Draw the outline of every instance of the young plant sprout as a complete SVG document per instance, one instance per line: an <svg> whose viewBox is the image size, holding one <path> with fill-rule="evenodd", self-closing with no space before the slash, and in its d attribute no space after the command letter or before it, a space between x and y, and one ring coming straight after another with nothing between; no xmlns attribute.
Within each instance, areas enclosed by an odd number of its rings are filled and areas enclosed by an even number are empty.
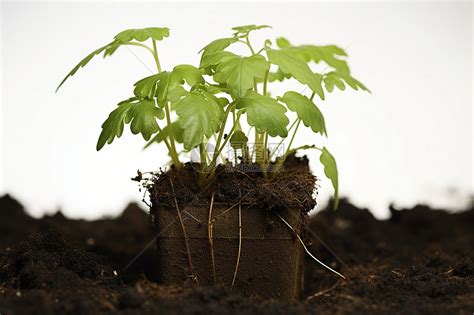
<svg viewBox="0 0 474 315"><path fill-rule="evenodd" d="M325 120L316 103L325 99L325 94L333 92L337 88L343 91L346 86L367 91L366 87L352 76L345 58L347 55L344 50L336 46L293 45L285 38L278 38L275 45L268 39L260 45L251 42L250 33L271 27L266 25L248 25L233 28L234 33L229 37L216 39L200 50L201 58L199 67L187 64L177 65L171 70L163 70L160 64L157 42L169 37L169 29L159 27L126 30L116 35L113 41L89 54L63 79L58 88L96 55L111 56L122 46L134 46L146 49L154 59L157 73L142 79L134 84L133 96L120 102L105 121L97 143L97 151L122 135L125 124L129 124L132 134L142 134L147 147L155 143L165 143L173 166L180 169L185 161L181 155L197 148L199 153L202 183L207 183L214 178L216 168L219 163L257 164L265 177L270 178L279 173L286 158L300 149L315 149L320 151L320 159L326 175L331 181L334 188L335 208L338 202L338 173L335 159L327 148L310 144L300 147L293 147L293 143L302 125L323 136L327 136ZM273 96L269 93L271 82L296 79L303 87L297 90L306 92L288 91L281 95ZM229 50L238 45L244 45L249 52L245 55L239 55ZM228 144L235 153L232 158L223 159L222 154ZM325 64L325 72L317 73L311 69L310 64ZM280 156L276 154L286 139L289 139L286 149ZM210 141L215 141L214 150L209 153L207 148ZM296 112L296 119L289 121L289 112ZM280 143L272 149L269 143Z"/></svg>

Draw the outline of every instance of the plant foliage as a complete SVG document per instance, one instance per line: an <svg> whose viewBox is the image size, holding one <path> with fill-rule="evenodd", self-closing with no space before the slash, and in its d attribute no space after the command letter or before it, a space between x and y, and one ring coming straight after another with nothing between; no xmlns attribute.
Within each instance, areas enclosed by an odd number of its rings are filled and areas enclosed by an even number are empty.
<svg viewBox="0 0 474 315"><path fill-rule="evenodd" d="M150 52L158 72L134 83L133 97L119 103L103 124L97 144L97 151L123 135L125 125L129 125L132 134L140 134L147 141L145 148L155 144L165 143L172 162L178 169L182 164L182 155L198 147L202 162L210 172L202 176L210 180L226 145L234 151L233 160L228 158L226 163L257 163L266 177L272 177L267 172L271 164L281 165L289 154L299 149L316 148L321 152L320 158L325 174L330 180L334 188L335 204L337 208L339 185L337 165L333 156L326 147L319 148L312 144L297 148L291 148L301 122L315 133L327 136L326 123L318 104L337 89L342 91L347 88L369 91L363 84L352 76L347 61L347 53L338 46L293 45L290 41L282 37L275 39L276 46L267 38L259 49L255 49L249 37L255 31L266 30L271 27L267 25L247 25L234 27L232 35L214 40L202 48L199 67L187 64L178 65L167 71L162 70L158 56L157 43L170 35L167 27L155 27L125 30L117 34L111 42L95 50L79 62L60 83L58 89L81 68L85 66L97 55L112 56L120 46L134 46ZM301 92L287 91L281 95L272 96L269 91L271 82L293 80L302 85ZM270 155L269 138L280 142L276 149L289 138L287 150L279 156ZM230 50L237 45L244 45L248 50L248 54L240 55ZM211 140L215 140L215 150L209 153L204 149ZM314 71L313 64L322 64L323 72ZM249 149L253 139L253 150ZM307 90L309 95L303 94Z"/></svg>

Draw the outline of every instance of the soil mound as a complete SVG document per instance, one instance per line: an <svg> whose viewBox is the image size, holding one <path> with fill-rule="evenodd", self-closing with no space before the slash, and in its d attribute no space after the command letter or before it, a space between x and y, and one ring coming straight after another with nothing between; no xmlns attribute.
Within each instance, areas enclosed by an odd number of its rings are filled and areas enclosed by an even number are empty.
<svg viewBox="0 0 474 315"><path fill-rule="evenodd" d="M311 217L308 235L313 241L310 250L320 259L349 278L345 281L330 273L307 257L305 265L305 291L301 300L292 304L247 298L233 292L219 288L194 287L191 283L181 286L164 286L154 282L159 278L154 264L157 253L153 241L154 235L147 214L136 205L132 203L119 218L93 221L69 220L59 213L37 220L28 216L21 205L9 196L0 197L0 313L5 314L94 314L99 313L130 314L193 314L197 313L222 314L471 314L474 307L474 254L471 247L474 242L474 209L455 214L422 206L400 210L392 208L391 220L377 221L367 209L359 209L343 199L337 212L331 206Z"/></svg>
<svg viewBox="0 0 474 315"><path fill-rule="evenodd" d="M232 205L240 201L244 205L258 209L272 209L277 208L292 209L306 213L315 207L316 203L315 196L315 188L316 178L310 171L307 157L298 158L291 154L284 163L281 173L273 177L273 173L269 172L270 179L265 178L257 164L246 165L240 164L233 166L217 166L215 180L204 186L199 185L199 178L200 174L198 166L192 163L188 163L180 170L172 168L155 176L149 189L152 203L155 206L175 207L174 200L175 196L179 204L208 205L214 192L215 196L214 202Z"/></svg>

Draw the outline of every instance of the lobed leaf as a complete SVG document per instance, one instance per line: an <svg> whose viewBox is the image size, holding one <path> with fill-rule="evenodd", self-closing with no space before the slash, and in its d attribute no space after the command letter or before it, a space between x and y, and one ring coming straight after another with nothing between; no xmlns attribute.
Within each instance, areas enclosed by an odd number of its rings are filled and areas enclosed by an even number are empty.
<svg viewBox="0 0 474 315"><path fill-rule="evenodd" d="M347 55L345 51L339 47L334 45L322 46L306 45L295 47L295 48L300 50L302 55L308 62L311 61L318 63L322 61L326 63L326 64L340 72L349 73L350 70L346 61L339 57L346 57Z"/></svg>
<svg viewBox="0 0 474 315"><path fill-rule="evenodd" d="M257 25L251 24L253 25L247 25L234 27L231 29L235 31L234 36L239 36L244 35L244 36L251 32L251 31L258 30L266 28L271 28L271 26L267 25Z"/></svg>
<svg viewBox="0 0 474 315"><path fill-rule="evenodd" d="M150 146L154 143L158 143L162 142L165 138L169 138L169 134L171 129L172 131L174 138L174 140L179 143L183 143L183 134L184 130L182 129L177 121L174 122L172 122L171 127L168 125L166 126L159 132L150 140L147 143L144 147L144 149L148 148Z"/></svg>
<svg viewBox="0 0 474 315"><path fill-rule="evenodd" d="M305 126L311 128L313 132L322 134L327 136L327 133L325 124L325 120L321 112L315 104L308 98L296 92L290 91L285 93L283 97L278 98L281 102L285 103L290 110L297 113L298 118L302 120Z"/></svg>
<svg viewBox="0 0 474 315"><path fill-rule="evenodd" d="M279 67L276 72L270 72L268 78L269 82L279 81L281 82L285 80L286 79L290 79L292 75L284 73Z"/></svg>
<svg viewBox="0 0 474 315"><path fill-rule="evenodd" d="M210 43L201 49L199 52L200 54L202 51L201 60L201 65L202 63L204 58L208 55L217 52L222 51L233 43L237 42L238 40L237 38L233 37L231 38L223 38L215 40ZM202 64L201 67L202 69Z"/></svg>
<svg viewBox="0 0 474 315"><path fill-rule="evenodd" d="M341 90L345 90L345 86L344 82L340 79L341 78L332 72L330 72L324 76L324 81L326 89L328 92L332 92L333 91L335 86Z"/></svg>
<svg viewBox="0 0 474 315"><path fill-rule="evenodd" d="M231 52L223 51L219 51L217 52L211 53L206 55L201 59L200 68L203 69L218 65L219 64L238 57L239 56Z"/></svg>
<svg viewBox="0 0 474 315"><path fill-rule="evenodd" d="M134 85L135 86L134 93L137 97L144 98L153 98L155 95L157 90L157 86L158 82L162 79L165 74L166 73L162 72L142 79L136 82Z"/></svg>
<svg viewBox="0 0 474 315"><path fill-rule="evenodd" d="M267 53L269 60L272 64L278 65L283 73L289 74L301 83L308 85L311 89L313 91L319 95L321 99L324 99L324 91L322 87L322 78L320 75L313 73L302 57L298 54L297 54L293 48L289 48L280 50L268 49Z"/></svg>
<svg viewBox="0 0 474 315"><path fill-rule="evenodd" d="M248 91L245 97L237 99L236 104L236 108L245 110L247 116L247 120L250 125L255 127L259 133L268 132L269 135L275 137L275 136L286 137L288 133L286 126L288 125L289 121L285 114L286 110L284 106L280 104L274 99L270 97L261 95L252 91Z"/></svg>
<svg viewBox="0 0 474 315"><path fill-rule="evenodd" d="M321 154L320 159L320 160L324 167L324 172L327 177L331 180L334 190L334 209L337 209L339 201L338 178L338 171L336 162L332 154L324 147Z"/></svg>
<svg viewBox="0 0 474 315"><path fill-rule="evenodd" d="M203 72L202 70L191 65L186 64L175 66L172 72L172 74L174 78L172 79L180 80L184 80L189 86L193 86L199 83L204 84Z"/></svg>
<svg viewBox="0 0 474 315"><path fill-rule="evenodd" d="M104 58L111 55L122 45L126 43L130 42L134 40L142 42L150 38L160 41L164 38L169 36L169 28L149 27L151 28L137 29L131 29L123 31L118 34L114 37L114 41L104 46L99 48L88 55L77 64L66 76L61 82L55 91L57 92L67 79L72 76L81 68L88 64L93 58L95 56L103 52L104 52Z"/></svg>
<svg viewBox="0 0 474 315"><path fill-rule="evenodd" d="M346 82L346 84L350 86L352 89L356 90L360 89L369 92L371 91L364 85L359 81L353 77L348 73L336 71L329 73L330 74L335 77L337 77L342 80Z"/></svg>
<svg viewBox="0 0 474 315"><path fill-rule="evenodd" d="M97 151L101 150L106 143L111 144L115 137L120 138L123 133L124 125L126 121L128 112L133 104L126 102L121 102L116 109L111 112L106 120L102 125L102 130L99 137L96 147Z"/></svg>
<svg viewBox="0 0 474 315"><path fill-rule="evenodd" d="M190 150L202 143L205 137L209 138L219 126L224 113L222 108L216 98L211 94L206 92L192 91L173 106L178 116L178 121L181 128L184 129L183 134L183 140L185 150Z"/></svg>
<svg viewBox="0 0 474 315"><path fill-rule="evenodd" d="M65 83L68 78L72 76L81 68L87 65L93 58L95 56L101 53L113 44L111 43L108 44L94 51L81 60L66 76L61 82L56 89L56 93L58 91L61 86Z"/></svg>
<svg viewBox="0 0 474 315"><path fill-rule="evenodd" d="M150 28L136 29L131 29L125 30L117 34L114 38L116 42L120 43L129 42L135 40L141 42L145 41L151 38L155 40L160 41L169 36L169 29L165 27L148 27Z"/></svg>
<svg viewBox="0 0 474 315"><path fill-rule="evenodd" d="M257 55L249 57L243 57L237 56L220 63L216 69L216 73L214 77L217 82L226 83L233 95L237 97L244 97L249 89L253 88L255 80L264 78L265 72L269 70L270 65L263 56Z"/></svg>
<svg viewBox="0 0 474 315"><path fill-rule="evenodd" d="M186 91L181 85L185 82L191 86L198 84L204 84L204 79L202 76L202 70L190 65L178 65L170 72L165 71L145 78L135 83L134 94L140 98L150 98L157 97L158 105L162 108L168 101L175 102L185 95Z"/></svg>
<svg viewBox="0 0 474 315"><path fill-rule="evenodd" d="M159 129L156 119L163 119L165 115L163 110L155 106L155 101L152 99L143 99L133 103L130 109L127 113L127 121L131 122L130 128L133 134L141 133L144 139L148 141L152 134L156 133Z"/></svg>
<svg viewBox="0 0 474 315"><path fill-rule="evenodd" d="M131 130L133 134L141 133L145 140L149 140L152 134L158 132L158 126L156 119L164 119L164 112L160 109L156 107L153 99L138 99L136 96L119 103L117 108L109 114L109 116L103 124L96 148L98 152L106 143L111 144L116 136L118 139L123 133L124 125L131 123Z"/></svg>

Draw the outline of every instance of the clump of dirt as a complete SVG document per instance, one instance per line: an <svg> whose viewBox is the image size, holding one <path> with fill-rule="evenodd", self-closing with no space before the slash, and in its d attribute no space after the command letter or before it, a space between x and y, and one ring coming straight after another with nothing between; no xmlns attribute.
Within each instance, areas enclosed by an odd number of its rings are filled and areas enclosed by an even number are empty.
<svg viewBox="0 0 474 315"><path fill-rule="evenodd" d="M174 198L176 197L178 204L195 205L208 204L212 194L215 194L215 203L234 204L240 200L244 206L270 210L279 208L290 209L306 213L315 207L316 203L315 196L315 188L316 178L310 171L307 157L298 158L292 154L286 159L281 172L277 175L269 173L271 179L265 178L257 164L246 165L240 164L236 165L218 166L214 180L203 186L199 184L200 169L196 164L190 163L185 164L183 168L179 170L173 167L168 170L157 175L152 180L152 184L149 189L151 201L154 206L160 206L175 207Z"/></svg>
<svg viewBox="0 0 474 315"><path fill-rule="evenodd" d="M474 210L451 214L445 211L431 209L425 206L417 206L411 209L398 210L391 206L392 217L386 221L377 221L367 209L360 209L343 200L338 211L324 210L311 219L310 230L323 240L326 246L337 253L337 258L323 245L316 241L311 250L333 267L341 270L350 280L342 282L319 268L307 268L305 277L307 302L323 313L362 313L400 313L423 314L444 313L442 314L462 313L474 307L474 254L472 250L474 218Z"/></svg>
<svg viewBox="0 0 474 315"><path fill-rule="evenodd" d="M359 209L343 199L337 212L331 206L311 217L308 233L313 240L310 250L321 260L342 272L349 280L342 280L321 267L308 257L305 264L305 290L301 301L292 304L275 301L265 301L244 297L234 292L220 288L196 287L191 283L180 286L165 286L154 282L160 277L156 273L156 251L153 232L146 212L132 203L119 218L90 221L67 219L60 213L37 220L28 216L21 205L9 196L0 197L0 313L5 314L23 314L36 313L53 314L76 313L93 314L97 313L140 314L146 313L274 314L471 314L474 307L474 253L471 248L474 243L474 208L455 214L422 206L401 210L391 207L392 215L388 221L377 221L367 209ZM324 240L325 247L318 239Z"/></svg>
<svg viewBox="0 0 474 315"><path fill-rule="evenodd" d="M21 289L44 288L76 288L82 285L81 280L85 279L90 280L99 285L107 286L116 285L121 283L118 273L105 263L105 260L95 254L86 251L82 249L71 247L62 237L58 232L52 231L43 234L38 234L32 235L0 257L0 281L14 287ZM60 273L61 277L57 277L56 273Z"/></svg>

